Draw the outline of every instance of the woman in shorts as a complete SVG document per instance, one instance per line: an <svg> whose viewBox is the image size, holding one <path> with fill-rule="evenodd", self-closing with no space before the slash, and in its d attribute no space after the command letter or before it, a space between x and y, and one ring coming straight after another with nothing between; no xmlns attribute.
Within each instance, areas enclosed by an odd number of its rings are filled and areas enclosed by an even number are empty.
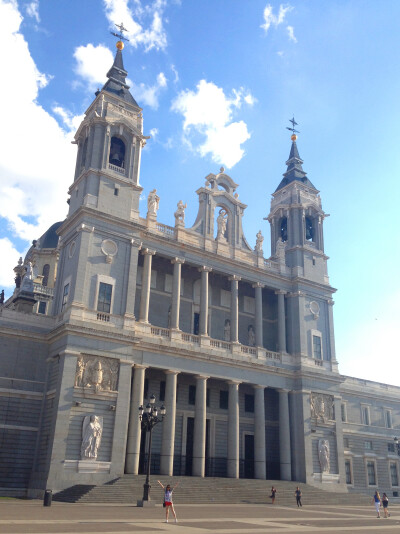
<svg viewBox="0 0 400 534"><path fill-rule="evenodd" d="M178 486L179 482L171 489L171 487L168 483L165 487L159 480L157 481L164 490L164 502L166 514L166 523L168 523L169 511L171 509L173 515L176 523L178 522L177 519L172 500L172 496L174 489Z"/></svg>
<svg viewBox="0 0 400 534"><path fill-rule="evenodd" d="M390 512L389 514L388 506L389 500L386 494L387 493L383 493L382 500L382 504L384 512L384 516L385 518L390 517Z"/></svg>

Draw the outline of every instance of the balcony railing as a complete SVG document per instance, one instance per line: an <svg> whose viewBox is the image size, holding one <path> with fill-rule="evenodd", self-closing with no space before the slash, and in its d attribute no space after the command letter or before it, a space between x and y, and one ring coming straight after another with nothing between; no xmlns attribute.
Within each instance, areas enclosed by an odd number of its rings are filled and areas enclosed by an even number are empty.
<svg viewBox="0 0 400 534"><path fill-rule="evenodd" d="M125 169L121 167L119 167L110 163L109 162L108 167L109 169L120 174L125 175Z"/></svg>
<svg viewBox="0 0 400 534"><path fill-rule="evenodd" d="M161 223L156 222L156 229L160 232L164 233L171 236L175 236L175 232L174 228Z"/></svg>

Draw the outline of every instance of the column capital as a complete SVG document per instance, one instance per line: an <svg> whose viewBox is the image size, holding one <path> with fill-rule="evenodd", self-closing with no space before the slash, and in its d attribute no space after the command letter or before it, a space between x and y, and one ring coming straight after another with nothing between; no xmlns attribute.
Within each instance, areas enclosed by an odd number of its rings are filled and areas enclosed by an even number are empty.
<svg viewBox="0 0 400 534"><path fill-rule="evenodd" d="M278 295L281 294L286 295L287 293L287 291L279 289L280 290L275 290L274 293Z"/></svg>
<svg viewBox="0 0 400 534"><path fill-rule="evenodd" d="M252 284L252 288L265 288L265 284L263 284L260 282L256 282Z"/></svg>
<svg viewBox="0 0 400 534"><path fill-rule="evenodd" d="M232 386L236 385L239 386L242 382L243 381L235 380L227 380L227 384L230 385L234 385Z"/></svg>
<svg viewBox="0 0 400 534"><path fill-rule="evenodd" d="M280 393L287 393L287 394L291 392L292 390L284 388L276 388L276 392L277 391Z"/></svg>
<svg viewBox="0 0 400 534"><path fill-rule="evenodd" d="M138 239L134 238L131 238L130 241L131 246L134 247L138 248L140 250L142 246L142 242Z"/></svg>
<svg viewBox="0 0 400 534"><path fill-rule="evenodd" d="M185 259L177 257L176 257L171 260L172 265L173 264L181 264L185 263Z"/></svg>
<svg viewBox="0 0 400 534"><path fill-rule="evenodd" d="M232 275L228 277L228 280L231 281L241 281L241 277L237 275Z"/></svg>
<svg viewBox="0 0 400 534"><path fill-rule="evenodd" d="M141 250L141 253L144 255L155 255L156 253L156 251L154 250L152 250L146 247Z"/></svg>
<svg viewBox="0 0 400 534"><path fill-rule="evenodd" d="M133 362L132 363L132 367L135 369L146 369L149 367L141 364L137 364Z"/></svg>
<svg viewBox="0 0 400 534"><path fill-rule="evenodd" d="M90 233L94 232L95 228L94 226L89 226L83 223L76 228L76 232L78 233L78 232L82 231Z"/></svg>
<svg viewBox="0 0 400 534"><path fill-rule="evenodd" d="M174 370L166 369L165 368L164 373L168 375L169 374L173 374L177 375L180 374L180 371Z"/></svg>
<svg viewBox="0 0 400 534"><path fill-rule="evenodd" d="M328 298L327 303L329 306L333 306L335 303L333 299L329 299Z"/></svg>
<svg viewBox="0 0 400 534"><path fill-rule="evenodd" d="M268 387L266 386L265 386L257 384L254 384L251 386L255 389L260 389L264 390Z"/></svg>
<svg viewBox="0 0 400 534"><path fill-rule="evenodd" d="M207 380L211 377L210 376L200 375L195 375L196 380Z"/></svg>
<svg viewBox="0 0 400 534"><path fill-rule="evenodd" d="M58 352L58 354L54 356L72 356L79 357L84 355L80 352L72 350L67 348L67 349Z"/></svg>
<svg viewBox="0 0 400 534"><path fill-rule="evenodd" d="M207 266L200 266L202 267L198 267L198 271L201 272L211 272L212 270L212 268Z"/></svg>

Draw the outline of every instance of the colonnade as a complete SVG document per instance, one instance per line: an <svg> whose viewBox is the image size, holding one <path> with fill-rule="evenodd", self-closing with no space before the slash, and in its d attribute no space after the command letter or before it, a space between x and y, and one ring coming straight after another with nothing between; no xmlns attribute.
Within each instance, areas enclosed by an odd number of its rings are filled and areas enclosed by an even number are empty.
<svg viewBox="0 0 400 534"><path fill-rule="evenodd" d="M139 317L139 322L148 323L149 311L152 261L155 251L146 248L141 251L144 256ZM181 267L185 260L181 258L175 258L170 261L173 265L173 275L170 324L172 329L179 330L179 320L181 285ZM202 266L198 268L201 276L200 309L199 334L205 336L209 336L208 325L209 297L208 292L210 267ZM238 343L239 325L239 283L241 279L238 275L233 275L228 278L231 284L230 329L231 343ZM257 347L263 347L263 316L262 289L266 286L258 282L251 285L255 290L255 339ZM278 352L286 352L285 297L286 291L276 290L278 301Z"/></svg>
<svg viewBox="0 0 400 534"><path fill-rule="evenodd" d="M138 406L143 404L145 366L135 364L132 385L132 390L126 458L126 472L138 475L141 437L141 431L138 410ZM164 403L168 415L162 423L162 435L160 469L162 475L173 476L173 470L175 435L177 379L178 371L166 370L166 386ZM207 396L207 381L210 377L197 374L194 414L193 458L192 469L193 476L205 477L206 430L207 410L206 400ZM228 384L229 389L227 443L227 476L231 478L239 478L239 440L240 436L239 425L239 389L240 381L230 380ZM254 385L254 478L266 479L266 450L264 385ZM279 431L280 471L282 480L291 480L291 456L288 391L279 389Z"/></svg>

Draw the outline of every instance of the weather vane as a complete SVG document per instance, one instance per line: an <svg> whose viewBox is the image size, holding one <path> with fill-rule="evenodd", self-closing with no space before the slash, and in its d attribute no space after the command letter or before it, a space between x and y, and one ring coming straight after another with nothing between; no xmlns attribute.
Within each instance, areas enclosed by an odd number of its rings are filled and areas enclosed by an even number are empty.
<svg viewBox="0 0 400 534"><path fill-rule="evenodd" d="M290 131L291 131L294 136L296 133L300 133L299 131L295 129L295 125L296 126L298 125L295 120L293 115L293 118L290 120L288 121L292 123L292 128L288 127L285 127Z"/></svg>
<svg viewBox="0 0 400 534"><path fill-rule="evenodd" d="M110 33L116 37L121 41L123 40L128 41L130 40L128 39L123 36L123 32L125 31L125 32L129 31L123 26L123 23L119 24L121 25L115 24L115 26L120 29L120 33L110 32Z"/></svg>

